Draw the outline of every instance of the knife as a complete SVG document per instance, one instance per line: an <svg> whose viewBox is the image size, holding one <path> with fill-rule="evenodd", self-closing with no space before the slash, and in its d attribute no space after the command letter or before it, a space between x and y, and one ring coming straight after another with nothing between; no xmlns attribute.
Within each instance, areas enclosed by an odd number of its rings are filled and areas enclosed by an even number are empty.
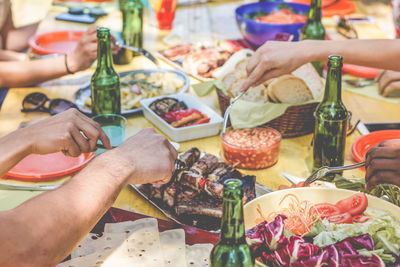
<svg viewBox="0 0 400 267"><path fill-rule="evenodd" d="M139 53L144 56L151 60L151 61L157 65L158 65L158 60L148 51L142 48L140 48L123 44L119 42L115 42L115 45L121 48L125 48L125 49L133 51Z"/></svg>

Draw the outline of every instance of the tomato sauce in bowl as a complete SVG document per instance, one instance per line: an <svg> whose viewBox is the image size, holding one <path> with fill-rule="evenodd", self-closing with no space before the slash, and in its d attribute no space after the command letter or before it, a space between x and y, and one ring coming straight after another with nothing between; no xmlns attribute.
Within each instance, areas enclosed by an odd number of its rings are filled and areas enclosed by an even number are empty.
<svg viewBox="0 0 400 267"><path fill-rule="evenodd" d="M260 169L269 167L275 164L278 160L279 150L281 138L281 134L276 130L272 128L248 128L244 129L238 129L230 131L221 136L222 144L223 156L226 162L236 167L248 169Z"/></svg>

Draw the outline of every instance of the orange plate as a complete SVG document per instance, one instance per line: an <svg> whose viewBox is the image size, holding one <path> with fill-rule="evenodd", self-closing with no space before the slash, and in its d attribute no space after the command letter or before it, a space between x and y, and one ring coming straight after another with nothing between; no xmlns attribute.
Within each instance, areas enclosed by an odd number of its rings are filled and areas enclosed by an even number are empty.
<svg viewBox="0 0 400 267"><path fill-rule="evenodd" d="M380 131L376 131L361 137L355 142L353 143L352 148L352 154L354 158L357 162L360 162L364 160L365 155L368 151L371 148L376 145L385 140L395 139L399 139L400 137L400 130L384 130Z"/></svg>
<svg viewBox="0 0 400 267"><path fill-rule="evenodd" d="M57 32L50 32L39 35L32 36L29 41L29 45L34 53L39 55L56 54L68 54L74 50L84 31L59 31Z"/></svg>
<svg viewBox="0 0 400 267"><path fill-rule="evenodd" d="M46 155L41 155L33 154L26 157L21 161L11 170L6 174L6 179L10 179L30 181L39 181L53 179L68 175L73 173L84 167L94 156L94 153L81 154L80 156L76 157L69 157L60 152Z"/></svg>
<svg viewBox="0 0 400 267"><path fill-rule="evenodd" d="M347 73L351 74L355 76L372 79L375 78L380 70L380 69L373 68L355 65L349 64L343 64L343 68L342 70Z"/></svg>
<svg viewBox="0 0 400 267"><path fill-rule="evenodd" d="M355 9L355 4L349 1L345 0L338 1L337 3L334 3L334 1L331 2L327 0L325 4L323 2L322 5L323 5L322 12L324 17L331 17L336 15L340 16L349 14L354 13ZM310 0L292 0L289 2L306 4L310 5Z"/></svg>

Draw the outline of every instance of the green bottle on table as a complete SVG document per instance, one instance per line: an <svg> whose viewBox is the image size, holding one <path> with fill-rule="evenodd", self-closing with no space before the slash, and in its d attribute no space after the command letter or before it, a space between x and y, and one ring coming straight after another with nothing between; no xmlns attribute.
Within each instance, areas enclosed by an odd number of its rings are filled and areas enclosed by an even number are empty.
<svg viewBox="0 0 400 267"><path fill-rule="evenodd" d="M317 107L314 115L315 119L315 123L313 155L313 171L323 166L343 166L345 149L346 137L349 114L341 99L341 83L342 61L342 57L337 55L330 55L328 62L328 70L325 91L323 99Z"/></svg>
<svg viewBox="0 0 400 267"><path fill-rule="evenodd" d="M321 7L321 0L311 0L307 21L305 25L303 26L301 34L301 39L304 40L308 39L313 40L325 40L326 36L325 30L323 25L321 21L322 16ZM323 66L324 66L323 62L311 62L321 77L323 73Z"/></svg>
<svg viewBox="0 0 400 267"><path fill-rule="evenodd" d="M237 179L229 179L224 182L223 201L223 215L221 223L221 230L220 239L211 251L210 262L212 267L241 267L254 266L254 259L250 247L246 242L245 235L245 230L243 217L243 182Z"/></svg>
<svg viewBox="0 0 400 267"><path fill-rule="evenodd" d="M122 17L122 30L121 37L124 44L135 47L142 48L143 44L143 5L141 0L119 0L119 4ZM134 52L123 48L114 57L114 62L117 64L129 64L134 56Z"/></svg>
<svg viewBox="0 0 400 267"><path fill-rule="evenodd" d="M91 79L91 89L92 111L92 116L103 114L121 114L120 82L118 74L114 71L111 53L110 38L110 31L106 28L98 28L97 32L98 44L97 68Z"/></svg>

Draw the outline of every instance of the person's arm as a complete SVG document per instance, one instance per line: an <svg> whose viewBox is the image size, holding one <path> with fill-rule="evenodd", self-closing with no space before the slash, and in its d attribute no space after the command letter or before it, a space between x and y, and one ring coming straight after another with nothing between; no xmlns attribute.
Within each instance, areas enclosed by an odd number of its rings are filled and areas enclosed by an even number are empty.
<svg viewBox="0 0 400 267"><path fill-rule="evenodd" d="M365 178L366 182L366 188L371 189L378 184L385 183L394 184L400 187L400 139L394 139L381 142L379 145L375 146L368 151L366 155L366 174Z"/></svg>
<svg viewBox="0 0 400 267"><path fill-rule="evenodd" d="M23 61L26 59L26 55L25 53L17 52L9 50L4 50L0 49L0 61Z"/></svg>
<svg viewBox="0 0 400 267"><path fill-rule="evenodd" d="M135 136L130 138L117 148L111 150L97 157L69 181L58 189L41 195L26 202L12 210L0 212L0 266L54 266L64 259L84 237L113 203L121 190L128 182L133 184L148 183L166 183L171 177L177 153L165 137L159 135L152 129L145 129ZM52 143L55 151L61 148L50 137L56 138L60 133L56 129L60 127L59 121L66 122L72 120L58 117L57 121L51 118L37 124L43 126L30 129L31 137L36 136L37 147L27 146L13 156L17 158L32 152L50 153ZM7 143L17 144L25 141L17 134L7 136ZM10 154L9 150L12 146L6 147L0 146L0 154ZM72 135L59 136L62 144L63 137ZM38 128L47 128L40 132ZM82 140L74 144L77 146ZM25 129L33 128L33 125ZM54 132L50 131L52 127Z"/></svg>
<svg viewBox="0 0 400 267"><path fill-rule="evenodd" d="M65 62L65 56L56 56L58 57L29 61L18 61L0 62L0 87L21 87L35 84L60 77L68 73ZM89 68L97 56L97 46L96 27L91 27L81 38L75 50L71 53L67 55L67 64L69 71L74 72L80 71Z"/></svg>
<svg viewBox="0 0 400 267"><path fill-rule="evenodd" d="M400 59L400 40L355 40L333 41L306 40L298 42L281 42L269 41L259 48L254 55L250 58L247 66L248 78L241 89L246 90L248 87L260 84L270 79L281 75L290 73L297 68L306 63L314 61L327 61L329 55L334 54L342 55L344 63L348 63L370 67L400 71L400 66L395 59Z"/></svg>

